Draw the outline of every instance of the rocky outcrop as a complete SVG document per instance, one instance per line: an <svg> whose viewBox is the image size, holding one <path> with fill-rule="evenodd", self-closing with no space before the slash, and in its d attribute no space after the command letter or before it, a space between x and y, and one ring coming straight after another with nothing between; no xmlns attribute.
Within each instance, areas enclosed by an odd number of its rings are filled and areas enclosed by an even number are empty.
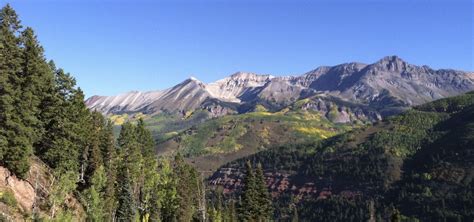
<svg viewBox="0 0 474 222"><path fill-rule="evenodd" d="M21 209L27 212L31 212L33 205L35 200L36 194L34 187L27 180L23 180L18 178L14 175L12 175L10 171L4 167L0 167L0 189L6 192L12 192Z"/></svg>
<svg viewBox="0 0 474 222"><path fill-rule="evenodd" d="M214 118L231 114L234 114L235 112L235 111L228 108L216 105L214 106L209 106L204 108L210 113L210 117L213 118Z"/></svg>
<svg viewBox="0 0 474 222"><path fill-rule="evenodd" d="M331 121L335 123L348 123L356 121L367 122L372 122L383 119L381 115L377 110L365 105L354 103L347 102L334 97L323 95L322 96L318 95L319 96L314 96L298 102L295 108L298 109L317 112L324 116Z"/></svg>
<svg viewBox="0 0 474 222"><path fill-rule="evenodd" d="M48 218L49 214L47 207L48 205L48 196L54 185L54 180L49 168L40 160L36 157L32 157L30 161L31 166L26 178L24 179L19 178L12 174L7 168L0 166L0 193L12 193L16 202L16 206L8 206L0 202L0 215L12 221L23 221L26 214L27 215L31 215L34 211L42 217ZM71 193L66 200L65 206L74 211L74 213L78 218L82 218L85 214L82 206L76 198Z"/></svg>
<svg viewBox="0 0 474 222"><path fill-rule="evenodd" d="M213 98L219 99L223 101L240 103L248 99L248 95L261 90L267 83L271 82L274 77L270 75L259 75L252 73L238 72L228 77L206 85L206 90L210 93Z"/></svg>

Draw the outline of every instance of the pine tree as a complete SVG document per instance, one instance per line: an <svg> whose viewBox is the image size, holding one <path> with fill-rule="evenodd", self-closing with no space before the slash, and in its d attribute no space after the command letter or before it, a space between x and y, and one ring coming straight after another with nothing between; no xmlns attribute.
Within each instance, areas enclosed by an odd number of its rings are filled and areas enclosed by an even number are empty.
<svg viewBox="0 0 474 222"><path fill-rule="evenodd" d="M45 78L44 85L44 94L39 105L38 119L41 124L41 131L40 138L34 145L34 153L42 159L47 149L52 145L47 144L53 136L51 135L53 127L58 127L54 125L58 117L57 111L59 108L58 106L63 104L59 95L58 88L56 80L56 73L57 71L55 63L52 60L48 62L49 71L51 78Z"/></svg>
<svg viewBox="0 0 474 222"><path fill-rule="evenodd" d="M269 193L266 185L262 167L259 163L256 170L254 173L251 162L247 160L246 167L246 175L244 179L244 187L242 193L238 211L239 215L239 220L244 221L270 221L272 217L272 211L273 213L271 197Z"/></svg>
<svg viewBox="0 0 474 222"><path fill-rule="evenodd" d="M132 124L128 122L122 125L122 128L118 139L118 143L120 147L120 154L122 159L124 160L130 176L131 184L134 196L134 200L138 201L139 196L140 180L142 176L142 172L141 171L143 163L143 159L142 157L140 144L138 141L136 127Z"/></svg>
<svg viewBox="0 0 474 222"><path fill-rule="evenodd" d="M256 217L258 213L257 208L258 210L258 200L257 202L258 195L256 185L256 180L254 172L251 165L250 161L247 161L246 166L246 174L244 180L244 187L242 191L241 202L240 202L238 211L239 215L239 221L255 221L255 217Z"/></svg>
<svg viewBox="0 0 474 222"><path fill-rule="evenodd" d="M105 123L104 117L100 113L96 112L92 112L91 119L91 123L92 130L89 136L88 141L89 142L88 147L89 147L88 152L86 163L86 172L85 176L86 180L86 186L91 185L91 179L96 171L99 167L103 166L103 158L101 146L103 136L102 136Z"/></svg>
<svg viewBox="0 0 474 222"><path fill-rule="evenodd" d="M177 211L177 221L191 221L194 215L195 216L199 198L198 186L199 178L197 173L194 168L189 165L185 163L184 159L179 153L175 158L174 165L175 163L175 174L177 182L177 188L176 186L177 194L177 199L179 207Z"/></svg>
<svg viewBox="0 0 474 222"><path fill-rule="evenodd" d="M91 131L91 124L87 124L89 117L89 113L83 101L84 97L82 91L74 88L75 84L75 80L61 69L55 71L55 79L56 85L54 90L54 94L48 96L47 102L50 106L42 114L42 118L45 124L45 133L38 146L37 155L57 171L65 172L66 171L79 172L80 155L86 152L87 147L86 140L87 140L86 133Z"/></svg>
<svg viewBox="0 0 474 222"><path fill-rule="evenodd" d="M151 133L148 129L146 129L144 121L140 118L138 121L136 128L137 140L140 143L142 150L141 150L143 157L155 160L156 159L156 155L154 151L155 145L152 134Z"/></svg>
<svg viewBox="0 0 474 222"><path fill-rule="evenodd" d="M91 118L91 114L84 102L85 98L83 91L79 88L75 89L74 87L73 93L70 99L71 106L70 106L68 111L70 119L69 118L72 133L70 138L73 143L76 144L76 150L73 151L78 154L79 158L79 162L83 167L80 168L82 174L85 170L87 166L88 157L89 151L92 148L89 142L90 133L94 131L92 122ZM98 155L97 158L101 158Z"/></svg>
<svg viewBox="0 0 474 222"><path fill-rule="evenodd" d="M115 143L115 139L113 133L113 124L108 120L102 133L101 146L107 181L106 182L104 190L105 190L104 201L104 221L112 221L114 216L116 205L116 198L115 191L116 187L117 171L117 157Z"/></svg>
<svg viewBox="0 0 474 222"><path fill-rule="evenodd" d="M22 52L20 46L20 29L22 28L16 12L7 4L0 12L0 107L0 163L5 166L18 176L25 177L29 169L29 158L32 153L32 139L29 137L32 132L32 128L24 124L29 122L24 117L32 118L28 110L22 110L24 102L21 101L22 87L23 80L21 75L22 71L21 62L22 64Z"/></svg>
<svg viewBox="0 0 474 222"><path fill-rule="evenodd" d="M272 207L272 200L270 195L268 191L268 188L266 184L265 179L263 172L262 165L259 163L255 172L255 180L258 197L257 199L258 205L257 203L258 209L258 221L269 221L272 217L273 210Z"/></svg>
<svg viewBox="0 0 474 222"><path fill-rule="evenodd" d="M133 193L131 186L131 182L128 170L124 164L120 168L117 180L121 182L118 185L118 190L117 195L118 205L116 215L116 221L122 221L127 222L134 221L135 217L136 210L134 202Z"/></svg>
<svg viewBox="0 0 474 222"><path fill-rule="evenodd" d="M18 105L21 106L22 114L25 121L25 126L32 128L30 137L33 143L36 143L44 132L43 124L40 117L41 111L40 106L47 96L50 91L49 90L53 87L52 82L54 79L53 73L44 56L44 51L38 40L34 33L33 29L28 27L21 33L21 39L23 47L22 54L22 73L21 98Z"/></svg>

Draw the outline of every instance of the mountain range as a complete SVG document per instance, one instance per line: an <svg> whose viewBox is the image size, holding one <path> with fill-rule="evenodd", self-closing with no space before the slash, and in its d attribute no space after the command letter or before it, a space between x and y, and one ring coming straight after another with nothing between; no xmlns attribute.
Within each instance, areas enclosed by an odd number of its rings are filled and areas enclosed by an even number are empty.
<svg viewBox="0 0 474 222"><path fill-rule="evenodd" d="M474 73L449 69L433 69L427 66L419 66L410 64L396 56L387 56L372 64L366 64L354 62L331 66L321 66L302 75L278 77L244 72L238 72L228 77L209 84L204 83L192 77L168 89L144 92L134 91L114 96L93 96L87 99L86 103L89 108L107 114L128 114L141 113L151 115L161 113L179 113L184 115L188 112L200 109L207 110L213 117L234 113L245 113L254 110L257 105L261 105L268 110L277 111L298 101L317 95L321 98L334 97L344 101L373 108L382 116L398 113L408 107L446 97L457 95L474 89Z"/></svg>

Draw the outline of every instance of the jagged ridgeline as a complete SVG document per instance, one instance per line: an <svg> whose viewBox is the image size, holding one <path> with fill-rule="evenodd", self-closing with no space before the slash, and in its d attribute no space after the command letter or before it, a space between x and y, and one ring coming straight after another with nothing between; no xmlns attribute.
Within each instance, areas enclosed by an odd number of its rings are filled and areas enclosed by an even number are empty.
<svg viewBox="0 0 474 222"><path fill-rule="evenodd" d="M471 221L474 216L474 91L457 97L448 98L417 106L399 115L391 117L368 126L351 131L314 144L285 146L261 152L226 165L210 177L210 183L223 188L223 192L229 195L240 190L243 170L246 162L261 163L265 171L266 180L275 199L276 217L288 218L297 217L310 221L354 221L381 220L460 221Z"/></svg>
<svg viewBox="0 0 474 222"><path fill-rule="evenodd" d="M0 221L186 221L197 220L202 217L205 206L203 201L204 195L200 175L179 156L170 160L158 160L154 152L155 145L151 134L145 127L143 121L139 120L135 124L123 123L117 141L113 134L113 124L97 112L92 112L85 106L83 93L72 76L54 65L53 61L47 61L42 48L32 28L24 28L15 11L7 4L0 11Z"/></svg>

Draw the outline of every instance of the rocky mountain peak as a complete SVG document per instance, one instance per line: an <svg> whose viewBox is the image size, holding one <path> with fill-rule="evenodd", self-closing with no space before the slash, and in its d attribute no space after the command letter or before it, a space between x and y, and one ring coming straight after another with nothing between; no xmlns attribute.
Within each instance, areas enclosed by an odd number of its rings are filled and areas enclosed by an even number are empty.
<svg viewBox="0 0 474 222"><path fill-rule="evenodd" d="M352 63L346 63L332 67L331 71L335 72L334 71L340 72L341 74L358 72L359 71L368 65L366 65L366 64L354 62L350 62Z"/></svg>
<svg viewBox="0 0 474 222"><path fill-rule="evenodd" d="M254 73L248 72L240 72L240 71L231 75L230 78L233 80L251 80L255 81L268 80L274 78L274 76L270 75L262 75Z"/></svg>
<svg viewBox="0 0 474 222"><path fill-rule="evenodd" d="M396 55L392 55L390 56L386 56L379 60L379 62L384 62L401 63L406 63L403 59Z"/></svg>
<svg viewBox="0 0 474 222"><path fill-rule="evenodd" d="M192 76L186 79L186 80L179 84L178 85L178 86L182 86L191 84L192 85L196 85L202 88L205 87L205 83L204 83L196 78Z"/></svg>
<svg viewBox="0 0 474 222"><path fill-rule="evenodd" d="M399 57L395 55L391 55L393 56L387 56L378 61L379 62L374 63L374 66L380 69L386 70L389 71L402 71L407 69L410 65L402 59Z"/></svg>
<svg viewBox="0 0 474 222"><path fill-rule="evenodd" d="M190 76L188 79L188 80L193 81L202 82L193 76Z"/></svg>

